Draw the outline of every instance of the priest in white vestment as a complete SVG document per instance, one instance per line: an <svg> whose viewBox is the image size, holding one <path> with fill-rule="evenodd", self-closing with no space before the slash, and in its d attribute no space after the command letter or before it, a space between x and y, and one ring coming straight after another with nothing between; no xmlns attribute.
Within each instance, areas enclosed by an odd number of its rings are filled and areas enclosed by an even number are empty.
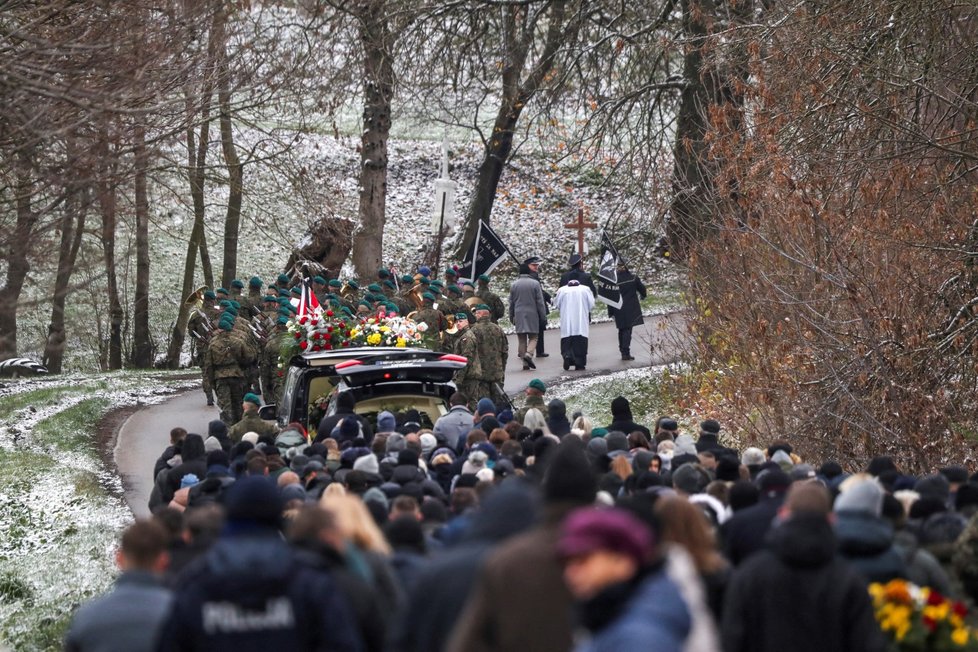
<svg viewBox="0 0 978 652"><path fill-rule="evenodd" d="M595 304L595 298L590 288L576 280L570 280L568 284L559 288L554 299L554 305L560 314L561 336L561 354L563 358L563 369L568 370L572 365L577 370L585 370L587 360L590 312Z"/></svg>

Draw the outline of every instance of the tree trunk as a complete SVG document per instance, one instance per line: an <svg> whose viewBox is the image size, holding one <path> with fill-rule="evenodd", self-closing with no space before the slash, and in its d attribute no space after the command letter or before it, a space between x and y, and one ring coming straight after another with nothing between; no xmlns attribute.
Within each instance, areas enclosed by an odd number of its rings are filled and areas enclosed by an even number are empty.
<svg viewBox="0 0 978 652"><path fill-rule="evenodd" d="M229 196L225 222L223 263L222 270L222 284L226 289L236 277L236 268L243 187L243 167L235 149L232 126L231 107L230 73L225 40L226 15L219 9L220 20L215 19L216 38L221 45L218 84L219 121L222 149L229 177Z"/></svg>
<svg viewBox="0 0 978 652"><path fill-rule="evenodd" d="M149 206L147 188L148 157L145 140L145 129L141 126L136 126L134 133L134 184L136 232L135 236L136 252L136 277L134 293L134 310L132 365L137 368L151 368L153 363L153 349L149 324L149 291L150 267L148 226L149 222Z"/></svg>
<svg viewBox="0 0 978 652"><path fill-rule="evenodd" d="M371 0L361 17L360 39L364 50L364 87L363 130L361 140L360 192L358 213L360 224L354 238L352 260L357 276L371 279L382 262L385 221L389 131L391 127L391 101L394 83L393 63L391 54L392 36L383 0Z"/></svg>
<svg viewBox="0 0 978 652"><path fill-rule="evenodd" d="M97 181L98 199L101 216L101 236L106 283L106 288L109 304L109 333L107 367L110 370L122 369L122 325L124 316L118 290L115 253L115 239L117 219L117 210L116 193L114 185L118 166L116 161L111 158L115 154L110 150L108 127L104 125L99 134L98 155L98 174Z"/></svg>
<svg viewBox="0 0 978 652"><path fill-rule="evenodd" d="M52 310L43 357L43 363L51 374L62 373L64 353L66 346L66 337L64 311L70 283L84 231L84 226L89 203L88 190L68 189L61 226L61 237L57 272L52 303Z"/></svg>
<svg viewBox="0 0 978 652"><path fill-rule="evenodd" d="M6 247L7 253L7 276L5 284L0 290L0 360L16 356L18 352L17 331L17 308L25 280L30 268L27 256L29 250L34 220L31 204L33 186L31 161L29 155L22 153L18 156L16 179L16 224L12 239L13 246Z"/></svg>

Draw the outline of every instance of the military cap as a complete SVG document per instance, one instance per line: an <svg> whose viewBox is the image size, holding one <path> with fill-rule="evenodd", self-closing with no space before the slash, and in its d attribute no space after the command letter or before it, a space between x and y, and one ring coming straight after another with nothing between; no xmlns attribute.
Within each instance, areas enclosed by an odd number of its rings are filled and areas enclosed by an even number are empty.
<svg viewBox="0 0 978 652"><path fill-rule="evenodd" d="M327 283L326 279L321 276L317 275L313 277L312 281L315 283L321 284L322 285L326 285Z"/></svg>
<svg viewBox="0 0 978 652"><path fill-rule="evenodd" d="M383 281L382 285L387 287L391 289L396 289L396 284L392 281L388 279Z"/></svg>
<svg viewBox="0 0 978 652"><path fill-rule="evenodd" d="M241 306L239 302L235 300L230 300L231 307L236 311L239 310Z"/></svg>
<svg viewBox="0 0 978 652"><path fill-rule="evenodd" d="M251 403L257 406L261 406L261 399L255 394L250 392L245 394L243 398L243 402Z"/></svg>
<svg viewBox="0 0 978 652"><path fill-rule="evenodd" d="M491 277L489 275L485 274L481 274L476 278L480 281L485 283L489 283L491 281Z"/></svg>
<svg viewBox="0 0 978 652"><path fill-rule="evenodd" d="M203 295L205 299L209 299L212 300L216 299L216 293L212 290L206 290Z"/></svg>
<svg viewBox="0 0 978 652"><path fill-rule="evenodd" d="M280 316L289 317L291 316L291 311L287 308L283 306L283 307L279 308L277 312Z"/></svg>
<svg viewBox="0 0 978 652"><path fill-rule="evenodd" d="M227 314L237 317L238 313L238 310L232 306L230 306L226 308L224 312Z"/></svg>
<svg viewBox="0 0 978 652"><path fill-rule="evenodd" d="M249 287L254 288L259 288L263 285L261 278L257 276L253 276L249 281Z"/></svg>
<svg viewBox="0 0 978 652"><path fill-rule="evenodd" d="M428 292L426 292L422 294L422 298L425 300L430 301L435 301L435 297L432 293Z"/></svg>
<svg viewBox="0 0 978 652"><path fill-rule="evenodd" d="M447 287L447 290L452 293L458 294L462 294L462 289L456 285L452 284Z"/></svg>
<svg viewBox="0 0 978 652"><path fill-rule="evenodd" d="M229 294L228 290L222 287L215 290L216 294L222 294L226 297L230 295Z"/></svg>
<svg viewBox="0 0 978 652"><path fill-rule="evenodd" d="M570 255L568 261L568 266L573 267L582 262L582 258L580 254L575 252Z"/></svg>
<svg viewBox="0 0 978 652"><path fill-rule="evenodd" d="M271 302L278 303L278 297L271 295L266 295L262 298L264 302Z"/></svg>
<svg viewBox="0 0 978 652"><path fill-rule="evenodd" d="M391 313L395 313L399 314L399 309L395 304L391 303L387 303L385 306L386 310Z"/></svg>
<svg viewBox="0 0 978 652"><path fill-rule="evenodd" d="M224 299L219 302L219 305L223 308L227 309L232 307L232 303L229 299Z"/></svg>
<svg viewBox="0 0 978 652"><path fill-rule="evenodd" d="M286 297L283 296L278 298L278 303L282 306L287 306L291 305L290 300Z"/></svg>
<svg viewBox="0 0 978 652"><path fill-rule="evenodd" d="M241 289L245 288L244 287L244 282L239 279L234 279L231 283L231 287Z"/></svg>
<svg viewBox="0 0 978 652"><path fill-rule="evenodd" d="M546 393L546 386L542 380L535 378L530 381L527 386L538 391L542 393Z"/></svg>
<svg viewBox="0 0 978 652"><path fill-rule="evenodd" d="M472 281L466 280L461 283L463 289L466 288L473 289L474 287Z"/></svg>
<svg viewBox="0 0 978 652"><path fill-rule="evenodd" d="M377 276L381 279L386 279L390 277L391 275L390 271L386 268L380 268L377 273Z"/></svg>
<svg viewBox="0 0 978 652"><path fill-rule="evenodd" d="M406 274L401 276L401 282L404 283L409 284L413 282L414 281L414 277L408 274Z"/></svg>
<svg viewBox="0 0 978 652"><path fill-rule="evenodd" d="M445 269L444 275L447 276L451 276L458 277L458 272L453 268L450 267Z"/></svg>
<svg viewBox="0 0 978 652"><path fill-rule="evenodd" d="M468 315L463 312L459 312L455 314L456 321L457 320L466 320L468 319Z"/></svg>
<svg viewBox="0 0 978 652"><path fill-rule="evenodd" d="M350 279L351 280L347 281L347 285L355 290L359 290L360 288L359 284L356 280Z"/></svg>
<svg viewBox="0 0 978 652"><path fill-rule="evenodd" d="M489 306L483 303L475 305L473 309L476 311L490 311L490 310Z"/></svg>
<svg viewBox="0 0 978 652"><path fill-rule="evenodd" d="M277 324L283 325L287 325L289 320L289 318L285 316L279 316L276 321Z"/></svg>
<svg viewBox="0 0 978 652"><path fill-rule="evenodd" d="M292 294L297 296L301 296L302 292L302 288L298 286L295 286L291 288L291 292Z"/></svg>
<svg viewBox="0 0 978 652"><path fill-rule="evenodd" d="M439 289L444 287L444 282L436 279L430 281L429 285L435 287L439 288Z"/></svg>
<svg viewBox="0 0 978 652"><path fill-rule="evenodd" d="M375 283L371 283L373 284L368 285L367 290L374 293L382 293L382 289L381 286Z"/></svg>
<svg viewBox="0 0 978 652"><path fill-rule="evenodd" d="M277 278L278 284L282 286L288 285L290 282L290 278L285 273L280 273Z"/></svg>
<svg viewBox="0 0 978 652"><path fill-rule="evenodd" d="M328 283L329 286L335 288L342 288L343 285L342 282L337 279L331 279Z"/></svg>
<svg viewBox="0 0 978 652"><path fill-rule="evenodd" d="M358 306L364 306L368 308L372 308L373 307L371 303L369 301L365 300L361 300L360 302L359 300Z"/></svg>
<svg viewBox="0 0 978 652"><path fill-rule="evenodd" d="M337 307L337 308L341 306L341 303L337 297L333 296L329 299L329 304L333 307Z"/></svg>
<svg viewBox="0 0 978 652"><path fill-rule="evenodd" d="M273 284L269 284L266 289L269 294L276 294L277 296L279 289L277 285Z"/></svg>
<svg viewBox="0 0 978 652"><path fill-rule="evenodd" d="M233 322L226 320L221 320L218 325L221 330L227 331L231 331L233 328Z"/></svg>
<svg viewBox="0 0 978 652"><path fill-rule="evenodd" d="M525 265L534 264L539 264L543 261L540 257L536 256L531 256L525 260L523 264Z"/></svg>

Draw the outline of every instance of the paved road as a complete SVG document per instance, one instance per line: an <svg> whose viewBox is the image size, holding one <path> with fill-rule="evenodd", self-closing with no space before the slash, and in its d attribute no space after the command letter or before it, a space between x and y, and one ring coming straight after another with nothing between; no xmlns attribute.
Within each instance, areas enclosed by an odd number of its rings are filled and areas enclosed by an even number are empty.
<svg viewBox="0 0 978 652"><path fill-rule="evenodd" d="M597 375L634 367L643 367L675 360L684 321L680 314L658 317L647 317L645 325L633 331L632 353L637 359L630 362L621 362L617 347L617 332L612 322L592 325L589 340L589 353L587 371L564 371L559 353L560 332L556 330L546 331L545 345L550 357L536 360L537 370L523 371L521 362L515 358L516 338L510 335L511 360L507 370L505 390L512 395L520 392L532 378L540 378L550 385L582 375ZM168 444L169 430L180 425L191 432L206 433L208 421L218 418L218 409L206 407L204 396L200 389L182 393L163 403L145 408L133 414L120 429L114 455L126 492L126 500L136 517L148 516L147 504L152 487L152 471L155 460Z"/></svg>

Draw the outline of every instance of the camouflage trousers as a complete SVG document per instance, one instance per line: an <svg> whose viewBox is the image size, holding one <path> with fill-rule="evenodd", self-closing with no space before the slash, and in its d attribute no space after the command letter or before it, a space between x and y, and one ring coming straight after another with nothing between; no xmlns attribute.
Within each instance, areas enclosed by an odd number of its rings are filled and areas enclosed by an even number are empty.
<svg viewBox="0 0 978 652"><path fill-rule="evenodd" d="M221 410L221 420L230 425L238 422L243 416L242 403L245 392L245 379L237 377L219 378L214 381L217 403Z"/></svg>
<svg viewBox="0 0 978 652"><path fill-rule="evenodd" d="M214 405L214 394L213 387L208 377L206 370L203 375L202 389L207 401L207 405L210 406Z"/></svg>
<svg viewBox="0 0 978 652"><path fill-rule="evenodd" d="M490 398L496 406L498 412L508 407L509 401L508 397L496 388L502 384L489 381L479 380L467 380L458 385L458 391L465 395L468 400L467 407L474 412L476 408L476 405L481 398Z"/></svg>

